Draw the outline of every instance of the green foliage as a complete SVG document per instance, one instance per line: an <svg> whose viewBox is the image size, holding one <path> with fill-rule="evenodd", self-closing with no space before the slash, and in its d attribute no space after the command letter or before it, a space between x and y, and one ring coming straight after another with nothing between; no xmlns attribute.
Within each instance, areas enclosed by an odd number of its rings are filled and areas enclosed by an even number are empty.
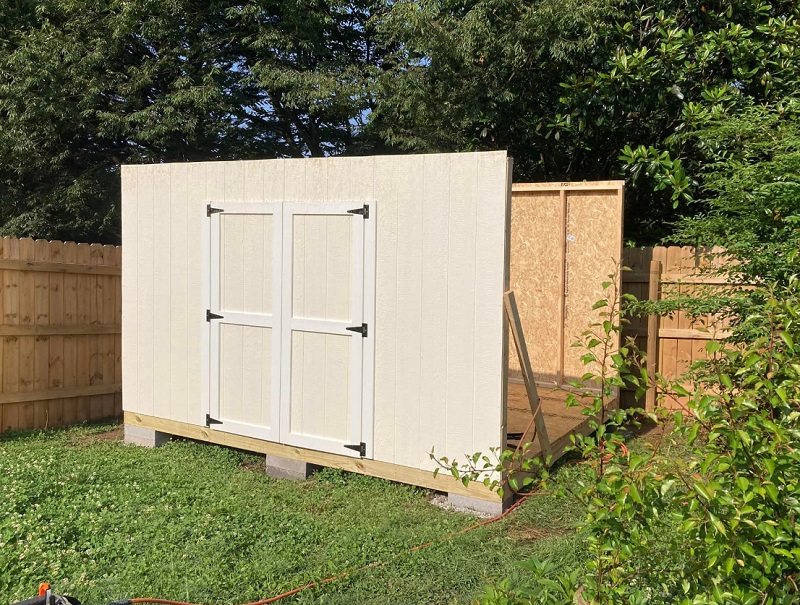
<svg viewBox="0 0 800 605"><path fill-rule="evenodd" d="M618 347L623 327L628 324L626 307L620 308L618 285L621 277L617 274L603 284L608 298L595 304L599 318L575 345L587 351L581 357L588 371L571 386L576 390L568 395L567 406L581 406L581 413L588 417L589 433L573 435L573 451L579 454L582 460L580 477L569 489L584 505L586 514L580 526L587 534L586 543L590 557L583 572L570 584L562 577L559 585L570 590L561 597L576 595L590 603L657 603L661 592L668 584L661 573L665 562L663 558L649 556L663 536L663 496L654 479L667 463L659 464L649 452L631 452L626 444L630 430L639 427L644 413L641 409L612 409L609 404L618 398L621 388L634 387L639 397L650 384L646 369L641 364L641 356L631 340Z"/></svg>
<svg viewBox="0 0 800 605"><path fill-rule="evenodd" d="M608 297L594 305L598 318L574 345L584 348L582 359L587 371L580 379L573 381L567 399L567 406L580 407L590 431L573 435L567 452L578 456L581 462L568 480L551 485L541 458L532 458L526 450L500 453L492 472L508 474L511 489L519 491L513 480L522 470L534 493L541 488L556 489L562 498L576 499L581 505L584 515L578 526L587 557L582 567L558 574L548 560L531 559L523 565L530 574L527 582L513 588L508 582L488 588L481 600L482 605L597 603L638 603L667 602L658 599L666 587L675 587L661 572L675 563L665 556L651 557L654 550L670 551L664 547L673 537L663 516L669 501L657 479L674 463L670 460L658 460L649 452L633 452L626 445L630 429L638 426L642 410L616 408L612 403L618 399L621 387L632 386L641 393L649 386L650 380L633 343L618 344L623 327L628 323L618 288L620 277L619 271L603 284ZM439 463L467 483L489 471L490 459L476 454L460 465L442 458ZM496 478L490 486L502 491L503 485ZM531 471L538 467L542 469L537 475Z"/></svg>
<svg viewBox="0 0 800 605"><path fill-rule="evenodd" d="M683 136L711 119L721 119L750 104L774 103L797 88L800 51L799 9L795 1L736 0L725 3L676 0L646 3L630 0L547 1L531 3L520 0L472 0L467 3L402 0L393 4L390 15L379 27L398 46L392 67L381 77L374 126L390 142L410 149L433 150L508 148L515 159L515 180L585 180L614 178L624 169L627 179L626 236L649 244L668 233L675 217L700 211L700 205L673 207L676 201L686 198L701 180L702 152Z"/></svg>
<svg viewBox="0 0 800 605"><path fill-rule="evenodd" d="M752 330L752 321L745 324L740 320L762 308L771 288L785 288L800 269L800 231L797 227L800 220L800 104L796 98L789 97L774 105L745 108L724 119L709 121L686 137L702 154L704 161L702 172L704 185L699 198L703 212L678 222L675 238L682 243L704 248L713 261L712 247L724 249L725 262L706 272L723 277L734 287L690 288L684 286L681 294L666 288L667 297L659 305L640 304L648 312L668 313L678 309L695 316L714 314L730 320L734 327L736 340L747 341L757 336Z"/></svg>
<svg viewBox="0 0 800 605"><path fill-rule="evenodd" d="M569 482L561 482L556 489L580 502L586 514L578 525L588 555L583 565L568 572L554 570L548 558L527 561L528 579L517 583L505 582L489 588L481 598L482 605L563 604L633 604L658 603L755 605L795 603L800 596L800 527L797 523L800 508L800 348L800 281L791 278L761 291L762 305L751 307L739 322L752 337L746 342L708 342L709 361L695 367L695 391L690 394L679 382L669 383L659 376L649 376L642 364L642 354L629 342L614 352L616 337L625 323L625 312L616 310L616 292L596 305L602 316L581 339L587 372L573 387L578 390L569 398L590 420L591 434L575 436L573 449L581 458ZM607 411L607 403L624 383L634 387L640 392L659 381L661 394L690 396L685 414L662 411L649 420L671 419L673 426L661 426L662 436L644 445L626 443L629 432L643 415L640 410ZM678 459L666 452L665 442L683 442L687 451ZM472 479L475 467L469 463L458 468L461 477ZM495 471L514 472L506 460Z"/></svg>
<svg viewBox="0 0 800 605"><path fill-rule="evenodd" d="M172 0L102 0L28 0L0 13L0 202L0 225L6 234L116 243L119 235L119 164L128 163L321 155L355 148L371 101L371 84L383 56L368 20L380 10L381 3L368 0L277 1L263 0L235 6L222 1Z"/></svg>
<svg viewBox="0 0 800 605"><path fill-rule="evenodd" d="M691 198L690 186L703 178L700 169L703 157L685 136L707 121L722 119L750 103L772 103L794 91L800 78L797 68L800 51L800 16L796 3L743 0L723 3L701 2L668 2L635 7L627 20L617 22L609 34L615 45L607 66L601 71L573 76L569 83L569 113L573 118L572 129L589 138L598 123L613 123L617 134L627 143L621 156L634 187L645 174L654 177L656 192L668 185L673 203L684 197ZM661 216L650 218L654 226L673 217L668 207ZM650 192L650 183L644 182L644 191Z"/></svg>
<svg viewBox="0 0 800 605"><path fill-rule="evenodd" d="M582 546L572 537L571 522L580 512L575 502L549 497L519 511L505 521L473 531L413 553L394 557L408 548L438 539L476 523L474 516L440 509L430 504L428 491L327 468L304 482L271 479L263 473L263 458L207 444L172 442L157 450L123 445L105 433L114 426L101 426L2 436L0 440L0 601L6 603L33 596L40 581L49 580L58 592L74 595L88 605L101 605L120 598L147 596L205 603L237 603L257 600L376 561L389 562L295 597L292 603L465 603L480 592L487 579L519 574L514 562L533 553L559 556L558 570L577 564ZM523 531L533 523L542 529L533 541Z"/></svg>
<svg viewBox="0 0 800 605"><path fill-rule="evenodd" d="M681 512L681 529L686 535L692 557L681 578L688 603L794 603L800 595L797 584L800 579L800 528L795 521L800 513L800 451L796 448L800 440L800 352L793 343L800 340L800 292L794 279L787 288L768 297L762 309L744 317L744 323L751 323L758 336L744 346L728 346L711 341L707 350L713 355L706 368L705 377L690 405L694 423L678 426L699 455L691 474L677 477L687 487Z"/></svg>
<svg viewBox="0 0 800 605"><path fill-rule="evenodd" d="M674 204L697 197L706 176L701 168L707 149L696 133L749 107L774 106L796 89L800 30L797 3L741 0L724 3L675 0L646 4L630 0L471 0L467 3L425 0L259 0L235 6L219 1L26 0L7 7L0 16L0 220L3 233L114 242L119 234L118 164L126 163L360 153L394 146L420 151L508 149L515 158L516 180L586 180L628 175L627 238L649 244L670 231L675 219L702 211L704 204Z"/></svg>
<svg viewBox="0 0 800 605"><path fill-rule="evenodd" d="M797 226L800 219L800 101L790 98L776 106L749 108L729 118L710 123L693 135L703 150L706 160L703 193L707 210L700 216L682 221L677 236L683 241L723 247L735 262L725 266L725 272L735 283L780 284L784 287L800 267L796 252L800 243Z"/></svg>
<svg viewBox="0 0 800 605"><path fill-rule="evenodd" d="M552 119L565 76L593 63L593 56L601 42L601 32L594 30L591 24L607 22L615 13L607 0L546 0L534 3L517 0L472 0L468 2L405 0L393 3L390 12L377 22L380 33L396 49L388 70L380 77L376 111L371 125L389 142L404 148L426 151L469 150L508 148L515 159L516 179L583 173L579 178L591 178L595 172L586 172L580 157L572 164L575 147L552 132L548 122Z"/></svg>

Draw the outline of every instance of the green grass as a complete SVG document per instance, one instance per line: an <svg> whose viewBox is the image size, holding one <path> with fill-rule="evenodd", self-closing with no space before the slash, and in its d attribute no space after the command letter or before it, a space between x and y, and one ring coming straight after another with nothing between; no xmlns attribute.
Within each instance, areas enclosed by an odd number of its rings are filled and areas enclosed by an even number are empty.
<svg viewBox="0 0 800 605"><path fill-rule="evenodd" d="M22 433L0 438L0 603L31 597L42 580L50 581L57 592L74 595L87 605L96 605L123 598L147 596L207 603L241 603L266 597L379 560L388 563L288 599L286 603L466 603L479 594L487 583L523 573L515 563L530 556L546 557L564 569L578 565L584 548L571 529L581 512L576 503L544 494L528 500L505 520L397 558L395 554L471 525L477 520L469 515L441 510L428 503L429 492L372 478L325 469L305 483L271 479L262 473L263 458L211 445L176 441L156 450L124 445L107 434L114 424L35 433ZM559 473L559 481L569 481L569 466Z"/></svg>

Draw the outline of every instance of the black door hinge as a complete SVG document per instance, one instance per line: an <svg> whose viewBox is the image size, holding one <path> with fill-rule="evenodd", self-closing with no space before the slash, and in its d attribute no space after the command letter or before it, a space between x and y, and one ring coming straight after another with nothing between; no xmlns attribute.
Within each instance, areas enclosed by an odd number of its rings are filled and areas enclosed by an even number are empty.
<svg viewBox="0 0 800 605"><path fill-rule="evenodd" d="M369 205L365 203L362 208L353 209L346 212L353 214L363 215L364 219L369 219Z"/></svg>
<svg viewBox="0 0 800 605"><path fill-rule="evenodd" d="M360 444L344 445L345 448L357 451L362 458L366 456L366 445L363 441Z"/></svg>
<svg viewBox="0 0 800 605"><path fill-rule="evenodd" d="M206 414L206 426L209 427L213 424L222 424L222 421L212 418L211 418L210 414Z"/></svg>
<svg viewBox="0 0 800 605"><path fill-rule="evenodd" d="M214 208L210 203L208 204L207 205L207 216L211 218L212 214L225 212L224 211L224 210L220 208Z"/></svg>
<svg viewBox="0 0 800 605"><path fill-rule="evenodd" d="M213 319L221 319L224 317L223 316L212 312L208 309L207 308L206 317L206 321L209 322Z"/></svg>
<svg viewBox="0 0 800 605"><path fill-rule="evenodd" d="M362 337L366 338L368 335L368 325L364 323L360 326L348 327L344 329L354 332L361 333Z"/></svg>

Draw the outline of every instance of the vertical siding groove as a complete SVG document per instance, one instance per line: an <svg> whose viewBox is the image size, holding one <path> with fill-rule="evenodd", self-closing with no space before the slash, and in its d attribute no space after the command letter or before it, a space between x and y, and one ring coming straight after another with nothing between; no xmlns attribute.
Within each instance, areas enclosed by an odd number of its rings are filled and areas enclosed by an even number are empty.
<svg viewBox="0 0 800 605"><path fill-rule="evenodd" d="M470 454L478 450L478 445L475 434L477 416L479 402L478 383L478 347L473 347L472 354L472 383L473 397L471 411L472 424L470 434L471 449ZM479 303L478 299L480 283L479 264L477 260L477 239L481 237L479 214L476 207L475 218L476 250L476 259L473 271L473 282L475 286L473 293L473 335L477 335L479 331ZM480 171L477 165L474 171L474 184L473 189L476 193L476 204L478 208L484 203L492 203L482 200L480 194L482 190L480 186L481 182ZM487 456L490 452L484 452Z"/></svg>
<svg viewBox="0 0 800 605"><path fill-rule="evenodd" d="M171 333L172 323L171 310L172 289L171 270L172 250L171 246L172 242L172 228L173 226L171 213L173 205L172 186L172 168L167 173L167 185L166 189L167 193L168 206L161 212L167 221L166 238L165 248L170 254L170 258L161 258L162 266L166 267L168 278L166 281L166 307L164 315L169 327L167 332ZM166 377L169 384L168 396L169 396L168 404L170 408L170 418L176 418L175 409L175 399L177 395L174 391L172 383L172 377L174 369L171 351L171 337L167 350L166 357L169 369L169 375Z"/></svg>

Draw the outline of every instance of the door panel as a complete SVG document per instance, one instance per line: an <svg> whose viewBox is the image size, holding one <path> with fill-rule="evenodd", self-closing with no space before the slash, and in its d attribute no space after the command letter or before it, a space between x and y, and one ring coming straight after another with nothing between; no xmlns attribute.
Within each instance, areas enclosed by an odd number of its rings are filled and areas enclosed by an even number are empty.
<svg viewBox="0 0 800 605"><path fill-rule="evenodd" d="M271 426L272 400L272 328L245 326L235 324L221 323L220 328L220 417L230 422L268 428Z"/></svg>
<svg viewBox="0 0 800 605"><path fill-rule="evenodd" d="M353 243L351 231L354 216L320 215L295 215L293 217L292 233L293 241L292 251L293 291L292 314L298 318L321 319L350 322L351 318L351 250Z"/></svg>
<svg viewBox="0 0 800 605"><path fill-rule="evenodd" d="M365 337L361 333L347 328L362 328L364 303L364 217L350 213L353 203L288 203L284 206L283 299L285 308L282 328L285 363L282 369L281 442L339 454L359 456L357 449L362 439L362 362ZM355 445L356 451L344 446Z"/></svg>
<svg viewBox="0 0 800 605"><path fill-rule="evenodd" d="M281 204L249 204L213 204L218 211L211 215L211 289L210 313L220 316L210 321L211 370L210 387L211 428L257 438L277 441L279 437L280 393L280 312L281 294L280 290L282 226Z"/></svg>
<svg viewBox="0 0 800 605"><path fill-rule="evenodd" d="M272 266L273 262L273 233L275 229L274 214L234 214L222 213L219 218L220 224L220 278L221 308L230 311L268 315L272 314L273 300Z"/></svg>
<svg viewBox="0 0 800 605"><path fill-rule="evenodd" d="M347 442L350 416L350 355L351 337L311 332L292 331L291 413L290 431L297 434L343 442Z"/></svg>

